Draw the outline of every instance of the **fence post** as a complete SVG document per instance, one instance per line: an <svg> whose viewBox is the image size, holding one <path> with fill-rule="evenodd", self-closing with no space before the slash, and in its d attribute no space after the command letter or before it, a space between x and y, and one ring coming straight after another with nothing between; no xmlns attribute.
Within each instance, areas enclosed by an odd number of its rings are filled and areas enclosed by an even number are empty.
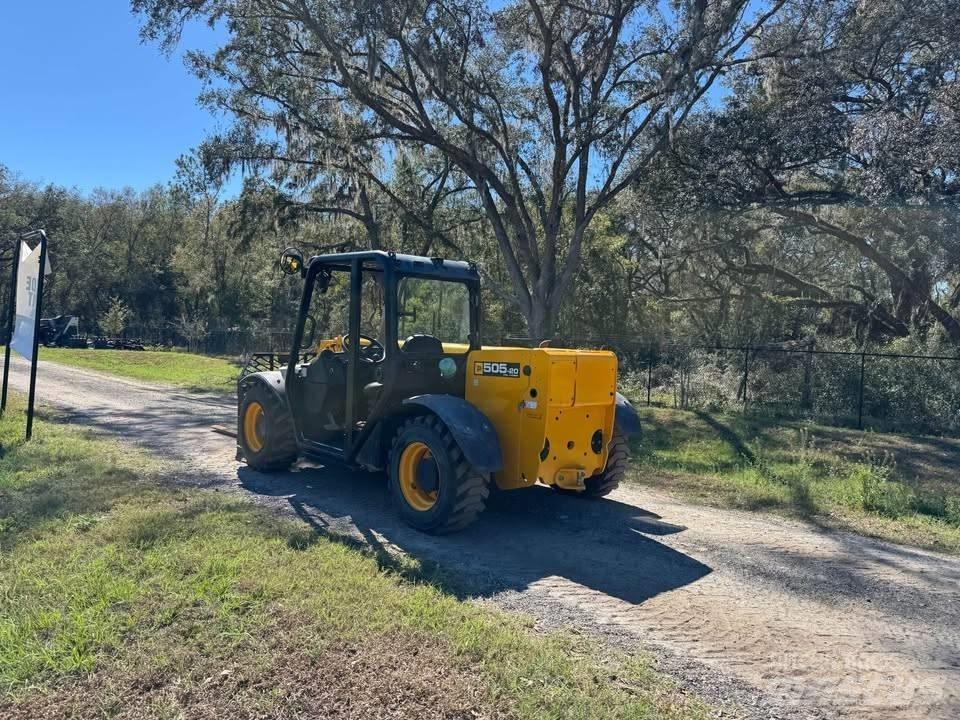
<svg viewBox="0 0 960 720"><path fill-rule="evenodd" d="M648 355L647 384L646 403L649 408L651 404L652 370L653 358L653 354L652 349Z"/></svg>
<svg viewBox="0 0 960 720"><path fill-rule="evenodd" d="M804 409L808 410L812 410L813 406L813 371L815 339L811 338L808 344L807 349L804 366L804 373L801 403Z"/></svg>
<svg viewBox="0 0 960 720"><path fill-rule="evenodd" d="M748 399L749 362L750 351L750 347L748 344L744 349L744 357L743 378L742 382L743 388L743 402L744 410L746 410Z"/></svg>
<svg viewBox="0 0 960 720"><path fill-rule="evenodd" d="M863 430L863 425L864 392L865 376L865 365L866 353L864 349L861 354L859 389L858 420L858 429Z"/></svg>

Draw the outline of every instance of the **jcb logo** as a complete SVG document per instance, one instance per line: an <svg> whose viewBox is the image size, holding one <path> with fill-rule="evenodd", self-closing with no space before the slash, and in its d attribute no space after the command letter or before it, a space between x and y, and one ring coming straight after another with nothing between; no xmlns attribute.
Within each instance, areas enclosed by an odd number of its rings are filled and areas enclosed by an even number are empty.
<svg viewBox="0 0 960 720"><path fill-rule="evenodd" d="M520 376L520 367L518 363L496 362L482 362L478 361L474 363L474 375L509 377L515 378Z"/></svg>

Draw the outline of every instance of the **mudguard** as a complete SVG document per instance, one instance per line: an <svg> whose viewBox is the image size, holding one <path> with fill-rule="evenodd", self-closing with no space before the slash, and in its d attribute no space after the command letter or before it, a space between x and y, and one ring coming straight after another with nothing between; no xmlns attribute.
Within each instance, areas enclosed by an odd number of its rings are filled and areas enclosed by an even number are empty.
<svg viewBox="0 0 960 720"><path fill-rule="evenodd" d="M628 437L639 435L641 431L640 419L638 414L629 401L625 396L618 392L616 396L615 419L615 429L620 433Z"/></svg>
<svg viewBox="0 0 960 720"><path fill-rule="evenodd" d="M440 394L427 394L404 399L403 404L423 407L434 413L447 427L462 451L466 459L475 470L482 473L492 473L501 470L503 465L502 454L496 431L488 418L473 405L465 400L456 396Z"/></svg>
<svg viewBox="0 0 960 720"><path fill-rule="evenodd" d="M285 380L283 371L275 370L271 371L261 371L244 376L238 383L238 409L247 390L254 384L261 384L271 389L286 403Z"/></svg>

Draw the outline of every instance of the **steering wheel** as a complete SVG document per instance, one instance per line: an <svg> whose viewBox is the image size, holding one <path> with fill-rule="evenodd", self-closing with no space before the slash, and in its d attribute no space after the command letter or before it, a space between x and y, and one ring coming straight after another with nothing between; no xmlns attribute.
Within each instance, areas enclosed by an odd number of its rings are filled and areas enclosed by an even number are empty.
<svg viewBox="0 0 960 720"><path fill-rule="evenodd" d="M378 340L370 336L361 333L357 336L362 341L366 340L368 344L365 347L361 341L360 347L360 359L365 362L374 363L382 361L385 356L385 349L382 343ZM343 336L341 341L345 351L349 352L352 342L349 334Z"/></svg>

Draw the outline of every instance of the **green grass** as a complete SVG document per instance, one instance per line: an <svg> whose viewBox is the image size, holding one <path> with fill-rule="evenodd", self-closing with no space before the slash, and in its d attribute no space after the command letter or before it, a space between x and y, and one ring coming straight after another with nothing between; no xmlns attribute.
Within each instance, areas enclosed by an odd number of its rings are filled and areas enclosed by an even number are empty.
<svg viewBox="0 0 960 720"><path fill-rule="evenodd" d="M228 359L171 351L134 351L52 348L41 348L40 359L79 367L153 383L172 384L189 390L228 393L233 393L240 368L238 364Z"/></svg>
<svg viewBox="0 0 960 720"><path fill-rule="evenodd" d="M636 454L636 477L642 483L665 486L695 500L719 506L784 513L894 541L960 554L960 442L935 438L915 438L834 428L799 422L779 422L739 415L726 416L676 410L643 409L644 439Z"/></svg>
<svg viewBox="0 0 960 720"><path fill-rule="evenodd" d="M646 659L617 654L569 633L538 634L524 618L456 599L431 580L437 577L412 559L373 554L314 531L302 523L275 517L236 497L163 484L164 468L158 461L75 428L42 419L31 443L23 444L21 404L0 423L0 715L7 717L132 717L323 716L346 703L354 718L382 714L387 705L400 716L444 715L531 718L683 718L704 716L708 711L651 669Z"/></svg>

